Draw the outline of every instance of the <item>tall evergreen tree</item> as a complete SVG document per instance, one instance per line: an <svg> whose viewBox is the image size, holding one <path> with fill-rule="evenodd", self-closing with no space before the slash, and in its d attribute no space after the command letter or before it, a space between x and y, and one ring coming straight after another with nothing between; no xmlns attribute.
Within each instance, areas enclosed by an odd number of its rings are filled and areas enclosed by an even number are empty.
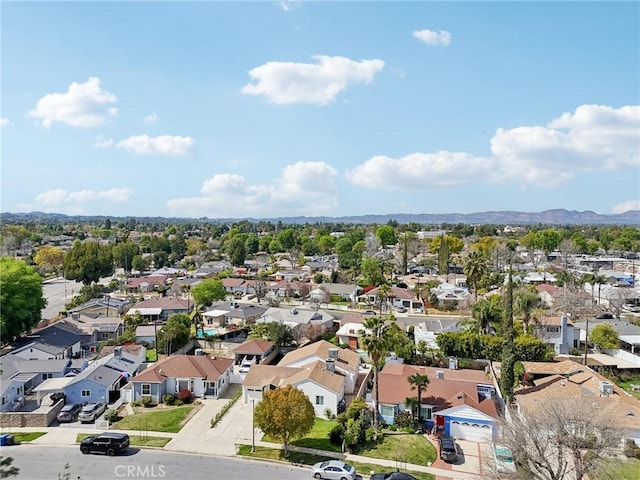
<svg viewBox="0 0 640 480"><path fill-rule="evenodd" d="M503 331L504 335L503 353L501 366L500 381L500 385L504 399L508 402L512 401L514 397L513 389L515 384L514 371L515 360L514 343L513 308L513 290L512 267L512 258L510 255L509 262L508 280L505 303L505 319Z"/></svg>

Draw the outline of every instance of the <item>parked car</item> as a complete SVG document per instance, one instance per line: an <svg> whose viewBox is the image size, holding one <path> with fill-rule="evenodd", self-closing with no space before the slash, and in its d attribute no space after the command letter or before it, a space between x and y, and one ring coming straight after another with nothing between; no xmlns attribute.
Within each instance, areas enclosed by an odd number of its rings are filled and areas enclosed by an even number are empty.
<svg viewBox="0 0 640 480"><path fill-rule="evenodd" d="M93 422L101 415L105 412L106 408L106 404L102 403L91 403L84 406L78 416L79 421L82 423L88 423Z"/></svg>
<svg viewBox="0 0 640 480"><path fill-rule="evenodd" d="M396 312L401 313L403 313L407 312L407 308L404 306L399 306L395 307Z"/></svg>
<svg viewBox="0 0 640 480"><path fill-rule="evenodd" d="M516 466L513 457L512 451L508 447L501 445L495 445L493 449L495 464L495 468L496 472L505 473L516 473Z"/></svg>
<svg viewBox="0 0 640 480"><path fill-rule="evenodd" d="M414 476L400 471L394 471L396 472L384 473L375 473L370 476L370 480L418 480Z"/></svg>
<svg viewBox="0 0 640 480"><path fill-rule="evenodd" d="M453 462L457 461L458 455L458 448L453 438L449 436L442 436L438 439L440 454L439 452L440 458L446 462Z"/></svg>
<svg viewBox="0 0 640 480"><path fill-rule="evenodd" d="M317 479L340 480L355 480L356 476L356 470L353 466L338 460L332 460L316 463L312 468L312 476Z"/></svg>
<svg viewBox="0 0 640 480"><path fill-rule="evenodd" d="M80 449L83 454L96 453L103 453L111 456L122 453L127 450L130 444L130 439L127 434L115 432L105 432L94 436L90 436L83 439L80 444Z"/></svg>
<svg viewBox="0 0 640 480"><path fill-rule="evenodd" d="M363 312L364 315L369 316L376 316L377 314L377 312L373 310L367 310Z"/></svg>
<svg viewBox="0 0 640 480"><path fill-rule="evenodd" d="M80 412L82 411L83 405L78 403L79 404L70 404L64 405L60 411L57 415L57 419L59 423L71 422L76 421Z"/></svg>

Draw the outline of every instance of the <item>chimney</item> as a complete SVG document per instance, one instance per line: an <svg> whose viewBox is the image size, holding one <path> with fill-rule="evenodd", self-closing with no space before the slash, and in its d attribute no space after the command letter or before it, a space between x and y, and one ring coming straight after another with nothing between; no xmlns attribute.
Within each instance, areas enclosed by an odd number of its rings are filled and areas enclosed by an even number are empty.
<svg viewBox="0 0 640 480"><path fill-rule="evenodd" d="M118 346L114 347L114 356L117 358L121 358L122 356L122 348L121 346Z"/></svg>
<svg viewBox="0 0 640 480"><path fill-rule="evenodd" d="M327 358L326 361L326 370L332 373L335 373L335 359L333 358Z"/></svg>
<svg viewBox="0 0 640 480"><path fill-rule="evenodd" d="M444 371L442 370L436 370L436 378L439 379L444 379Z"/></svg>
<svg viewBox="0 0 640 480"><path fill-rule="evenodd" d="M338 352L338 348L329 348L328 351L328 357L331 359L336 359L339 357Z"/></svg>

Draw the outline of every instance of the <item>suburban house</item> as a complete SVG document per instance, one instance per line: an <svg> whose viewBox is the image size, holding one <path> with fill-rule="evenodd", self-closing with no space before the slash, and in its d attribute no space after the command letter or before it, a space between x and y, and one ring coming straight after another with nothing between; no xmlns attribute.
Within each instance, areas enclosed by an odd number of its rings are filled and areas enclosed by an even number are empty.
<svg viewBox="0 0 640 480"><path fill-rule="evenodd" d="M443 282L438 286L430 289L431 294L435 295L440 306L449 306L454 308L466 306L470 301L472 297L467 288L460 287L447 282Z"/></svg>
<svg viewBox="0 0 640 480"><path fill-rule="evenodd" d="M194 277L201 278L205 278L213 276L218 274L224 271L233 269L233 265L225 260L220 261L216 261L208 262L204 264L195 270L192 274Z"/></svg>
<svg viewBox="0 0 640 480"><path fill-rule="evenodd" d="M560 362L522 362L525 372L528 377L527 385L515 390L515 397L518 410L522 415L534 415L540 412L546 404L566 400L584 399L602 415L606 415L608 419L622 430L624 438L631 439L640 447L640 402L625 392L616 385L587 366L568 360Z"/></svg>
<svg viewBox="0 0 640 480"><path fill-rule="evenodd" d="M574 329L574 326L567 316L547 316L539 318L533 325L533 332L536 337L541 340L553 349L558 354L567 354L571 348L578 347L579 337L579 330Z"/></svg>
<svg viewBox="0 0 640 480"><path fill-rule="evenodd" d="M405 404L407 398L417 398L417 392L408 381L409 376L417 373L428 376L429 384L421 393L420 415L425 421L426 426L458 439L491 442L497 431L498 411L495 400L496 394L492 381L484 371L464 369L445 369L392 363L385 366L379 375L379 413L387 424L393 424L396 413L410 409ZM367 394L367 400L372 401Z"/></svg>
<svg viewBox="0 0 640 480"><path fill-rule="evenodd" d="M536 285L543 284L553 284L557 282L557 280L554 275L545 271L541 272L533 271L532 272L528 272L523 276L516 276L516 279L523 283Z"/></svg>
<svg viewBox="0 0 640 480"><path fill-rule="evenodd" d="M318 310L306 310L298 308L291 308L269 307L256 321L256 323L282 323L293 329L301 325L306 325L318 327L321 332L327 331L333 327L335 317L326 311Z"/></svg>
<svg viewBox="0 0 640 480"><path fill-rule="evenodd" d="M325 290L329 295L330 299L336 297L341 301L356 303L359 295L361 295L363 291L362 287L355 284L327 283L323 283L316 285L315 290L319 289L324 293ZM324 302L324 297L319 299ZM311 294L313 297L313 290ZM320 295L317 292L316 295Z"/></svg>
<svg viewBox="0 0 640 480"><path fill-rule="evenodd" d="M241 364L243 360L247 360L255 364L269 364L278 354L278 349L272 341L253 339L249 339L244 342L233 349L234 355L234 364Z"/></svg>
<svg viewBox="0 0 640 480"><path fill-rule="evenodd" d="M109 317L92 314L75 313L65 319L66 322L72 325L86 334L91 336L94 344L96 344L101 341L106 341L114 339L118 337L124 333L124 321L118 317ZM117 313L114 311L112 314Z"/></svg>
<svg viewBox="0 0 640 480"><path fill-rule="evenodd" d="M359 348L359 339L361 335L361 331L366 330L361 323L353 323L349 322L347 323L343 323L336 333L336 336L341 346L342 345L347 345L351 349L355 349Z"/></svg>
<svg viewBox="0 0 640 480"><path fill-rule="evenodd" d="M440 317L434 318L432 317L414 326L414 340L416 345L420 344L420 342L425 342L429 348L438 348L436 341L436 337L441 333L451 333L459 331L461 327L459 318L454 318Z"/></svg>
<svg viewBox="0 0 640 480"><path fill-rule="evenodd" d="M304 392L309 398L314 407L317 416L324 417L327 409L336 414L345 401L345 395L356 395L358 388L366 377L366 373L360 374L360 356L353 351L337 348L329 342L322 340L290 352L284 356L277 366L265 365L255 365L250 368L243 382L243 393L245 403L261 400L263 392L287 385L295 386Z"/></svg>
<svg viewBox="0 0 640 480"><path fill-rule="evenodd" d="M156 333L159 328L157 325L138 325L135 332L136 338L136 344L152 346L155 342L156 338Z"/></svg>
<svg viewBox="0 0 640 480"><path fill-rule="evenodd" d="M266 295L271 297L278 298L276 297L283 298L304 297L306 292L310 292L309 283L300 282L300 281L280 280L266 285Z"/></svg>
<svg viewBox="0 0 640 480"><path fill-rule="evenodd" d="M127 311L127 315L134 315L139 314L144 318L150 321L166 321L171 315L179 313L188 314L194 309L194 303L188 299L184 299L172 297L156 297L145 300L134 305Z"/></svg>
<svg viewBox="0 0 640 480"><path fill-rule="evenodd" d="M392 308L401 307L411 308L414 300L416 299L414 292L404 288L394 287L390 287L389 291L386 295L386 300ZM380 304L378 297L380 290L380 286L367 291L364 295L365 301L372 305Z"/></svg>
<svg viewBox="0 0 640 480"><path fill-rule="evenodd" d="M321 340L292 351L286 354L278 364L279 366L296 367L301 368L318 361L328 364L327 369L345 377L345 394L355 394L360 372L361 358L359 354L351 350L338 348L326 340Z"/></svg>
<svg viewBox="0 0 640 480"><path fill-rule="evenodd" d="M608 324L616 330L620 344L620 348L633 353L640 352L640 326L633 324L626 320L608 319L589 319L588 326L590 333L594 327L600 324ZM574 328L579 331L579 341L582 346L586 339L587 321L574 323Z"/></svg>
<svg viewBox="0 0 640 480"><path fill-rule="evenodd" d="M304 269L298 269L296 270L281 270L277 271L274 275L276 282L282 282L280 281L297 283L302 282L306 282L309 278L309 272Z"/></svg>
<svg viewBox="0 0 640 480"><path fill-rule="evenodd" d="M123 314L131 303L130 300L107 296L100 298L92 299L67 311L68 315L78 314L91 316L95 318L100 317L109 317L115 315L119 315Z"/></svg>
<svg viewBox="0 0 640 480"><path fill-rule="evenodd" d="M334 414L338 413L339 405L344 400L345 386L345 377L330 370L323 361L315 361L303 367L291 367L264 365L255 365L251 367L243 382L244 403L259 402L264 392L289 385L294 386L306 394L311 402L317 417L325 417L325 413L328 409Z"/></svg>
<svg viewBox="0 0 640 480"><path fill-rule="evenodd" d="M538 293L539 298L546 307L551 308L555 307L561 300L564 293L563 289L554 285L544 284L540 284L535 287Z"/></svg>
<svg viewBox="0 0 640 480"><path fill-rule="evenodd" d="M32 390L50 378L62 378L71 371L72 359L57 359L27 360L22 357L12 354L8 354L0 357L0 412L17 411L25 403L25 398Z"/></svg>
<svg viewBox="0 0 640 480"><path fill-rule="evenodd" d="M249 284L247 280L240 278L223 278L221 281L227 293L236 296L243 296L249 293L248 290Z"/></svg>
<svg viewBox="0 0 640 480"><path fill-rule="evenodd" d="M130 278L127 280L126 289L128 293L147 293L162 290L167 282L167 276L163 275L150 275L148 276Z"/></svg>
<svg viewBox="0 0 640 480"><path fill-rule="evenodd" d="M183 390L189 390L194 397L208 397L217 398L224 393L230 384L234 361L232 359L211 357L203 355L173 355L152 365L131 379L132 400L139 400L144 397L150 397L154 403L161 403L163 395L169 393L174 395Z"/></svg>
<svg viewBox="0 0 640 480"><path fill-rule="evenodd" d="M222 327L232 325L241 326L253 324L267 311L267 308L253 303L247 304L242 304L235 302L215 305L213 309L203 314L206 320L205 325L221 326Z"/></svg>
<svg viewBox="0 0 640 480"><path fill-rule="evenodd" d="M89 350L88 345L93 342L92 337L64 320L56 323L34 331L30 334L20 338L17 342L17 346L12 353L28 359L78 358L82 356L84 350Z"/></svg>
<svg viewBox="0 0 640 480"><path fill-rule="evenodd" d="M127 378L122 372L105 365L102 365L95 368L87 368L71 379L64 388L67 403L94 403L98 402L111 403L117 400L120 396L120 388L127 383Z"/></svg>
<svg viewBox="0 0 640 480"><path fill-rule="evenodd" d="M101 350L99 356L92 362L88 366L88 368L94 368L98 366L105 365L111 368L122 372L125 377L129 378L134 376L145 368L144 364L146 361L146 348L141 345L123 345L119 346L104 346Z"/></svg>

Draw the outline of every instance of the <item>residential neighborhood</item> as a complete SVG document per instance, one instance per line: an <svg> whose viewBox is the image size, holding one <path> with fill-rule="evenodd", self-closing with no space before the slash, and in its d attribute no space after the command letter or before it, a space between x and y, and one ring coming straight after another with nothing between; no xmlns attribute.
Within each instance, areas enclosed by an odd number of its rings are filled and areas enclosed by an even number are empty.
<svg viewBox="0 0 640 480"><path fill-rule="evenodd" d="M496 267L474 257L475 237L467 238L467 258L440 274L436 264L440 247L417 249L402 271L402 242L378 246L379 258L360 272L360 283L327 281L326 271L340 272L338 256L303 258L303 269L285 255L273 256L274 262L247 263L241 268L228 263L225 270L165 266L136 272L119 268L84 290L96 298L70 297L67 307L5 343L0 361L2 380L1 428L14 431L26 428L63 431L85 424L100 431L135 424L136 419L186 408L191 412L176 429L186 433L195 429L213 434L228 414L238 429L227 441L234 455L248 442L271 442L268 425L255 426L273 395L291 388L301 392L316 425L335 425L338 444L325 432L326 449L352 455L370 448L364 438L355 442L341 432L356 408L386 440L400 434L420 443L427 456L416 465L442 479L466 472L484 478L498 474L493 445L509 448L524 472L535 459L512 444L515 424L549 417L548 406L583 400L608 419L616 442L606 445L606 456L633 457L634 445L640 445L640 364L640 299L634 258L576 254L564 257L521 248ZM64 405L105 406L91 422L57 420ZM517 362L509 366L503 351L510 327ZM453 461L442 452L441 440L451 438L458 453ZM54 275L42 283L43 295L60 280ZM165 447L182 451L186 447L171 437ZM511 290L513 308L509 317L504 301ZM207 441L189 450L207 454ZM386 274L382 265L395 259L395 269ZM595 266L617 272L601 275ZM513 384L504 380L511 368ZM447 233L435 238L442 245ZM420 263L434 267L418 269Z"/></svg>

